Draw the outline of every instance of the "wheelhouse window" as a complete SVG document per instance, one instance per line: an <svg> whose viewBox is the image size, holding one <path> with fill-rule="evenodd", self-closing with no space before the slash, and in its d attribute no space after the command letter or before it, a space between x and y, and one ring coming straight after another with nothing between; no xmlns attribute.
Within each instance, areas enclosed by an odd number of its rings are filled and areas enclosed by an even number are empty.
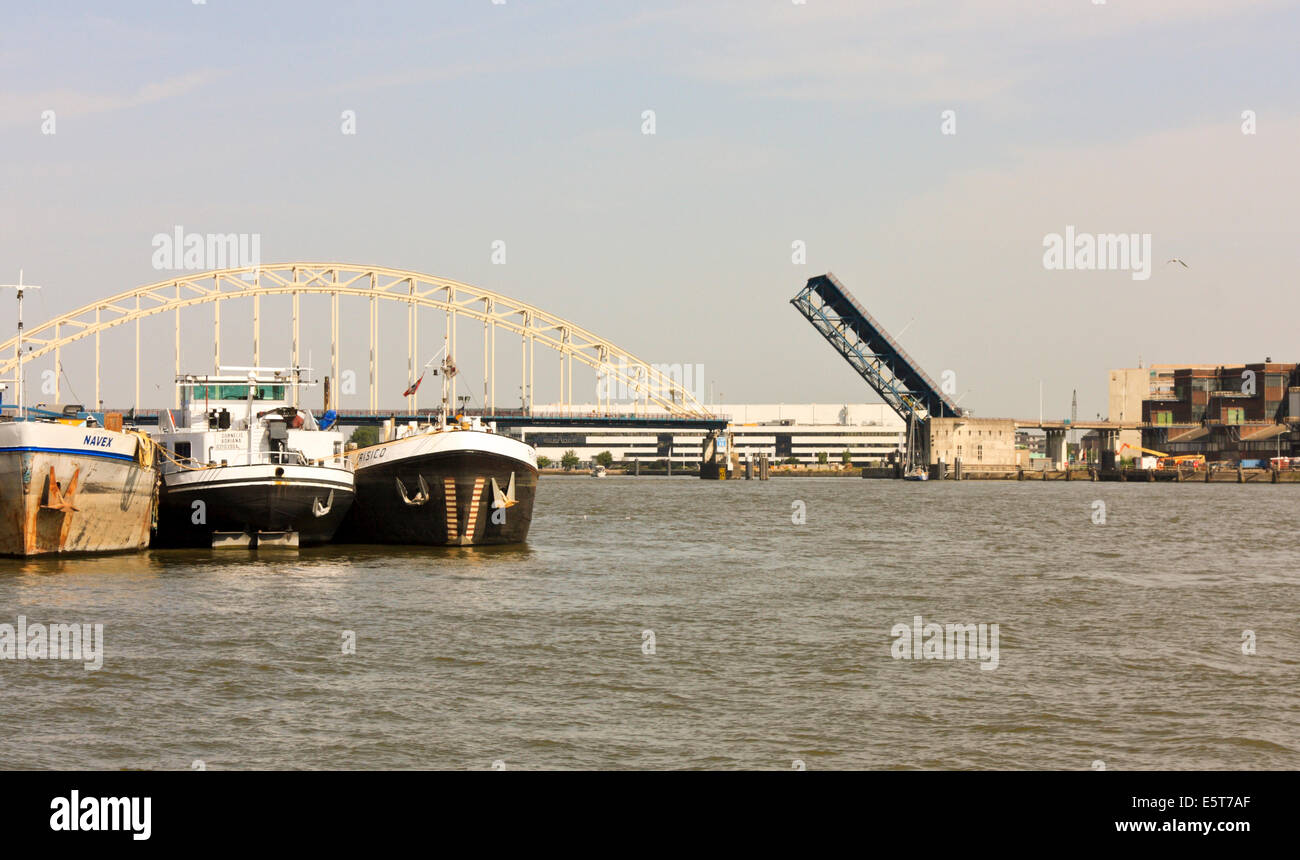
<svg viewBox="0 0 1300 860"><path fill-rule="evenodd" d="M190 398L195 401L206 400L247 400L249 393L249 385L240 385L215 384L211 385L196 385ZM283 401L285 397L286 385L261 384L254 386L253 400L264 400Z"/></svg>

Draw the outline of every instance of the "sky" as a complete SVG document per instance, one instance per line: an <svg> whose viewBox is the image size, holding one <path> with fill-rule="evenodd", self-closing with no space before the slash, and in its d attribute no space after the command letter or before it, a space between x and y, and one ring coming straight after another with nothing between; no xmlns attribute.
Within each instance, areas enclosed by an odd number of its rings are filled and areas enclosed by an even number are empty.
<svg viewBox="0 0 1300 860"><path fill-rule="evenodd" d="M652 362L703 365L708 387L721 402L863 402L877 398L788 302L811 276L831 270L935 379L950 371L961 404L981 416L1035 416L1066 416L1077 388L1080 418L1105 412L1107 369L1143 363L1297 361L1300 157L1300 4L1275 0L764 0L355 2L169 2L21 4L3 0L0 75L0 283L24 276L45 288L28 294L28 326L119 292L181 274L155 269L153 237L173 231L258 234L263 262L330 260L408 269L479 285L549 310ZM1052 269L1044 265L1044 239L1066 232L1151 235L1149 278L1125 269ZM147 407L170 403L171 328L161 321L146 333ZM132 400L133 336L105 336L104 400L122 406ZM381 375L381 402L397 404L408 380L402 314L395 308ZM185 369L210 370L211 311L185 314ZM344 324L344 363L365 376L366 321L360 304ZM86 348L69 348L63 370L79 399L89 402L93 370ZM518 402L517 350L499 358L498 403ZM327 365L328 330L315 324L304 338L318 368ZM239 351L241 312L223 310L223 341ZM13 333L13 296L0 297L0 338ZM559 393L539 356L538 403ZM492 260L496 241L505 242L505 264Z"/></svg>

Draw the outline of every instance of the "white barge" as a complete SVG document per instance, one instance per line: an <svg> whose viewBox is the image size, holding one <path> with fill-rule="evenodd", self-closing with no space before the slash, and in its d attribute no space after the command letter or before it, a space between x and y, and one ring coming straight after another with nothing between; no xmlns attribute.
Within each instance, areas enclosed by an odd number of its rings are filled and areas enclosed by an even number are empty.
<svg viewBox="0 0 1300 860"><path fill-rule="evenodd" d="M157 542L165 546L304 546L329 542L354 500L353 468L343 455L344 439L340 432L317 420L310 411L295 405L297 389L307 385L304 368L222 368L218 376L181 376L182 405L178 416L165 411L157 440L164 450Z"/></svg>

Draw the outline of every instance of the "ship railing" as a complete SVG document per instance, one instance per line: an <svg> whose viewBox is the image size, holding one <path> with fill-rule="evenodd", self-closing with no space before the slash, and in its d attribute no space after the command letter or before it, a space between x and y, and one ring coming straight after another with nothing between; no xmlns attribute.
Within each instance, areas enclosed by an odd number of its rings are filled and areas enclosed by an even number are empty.
<svg viewBox="0 0 1300 860"><path fill-rule="evenodd" d="M294 449L284 451L253 451L250 457L248 452L230 452L231 456L207 462L191 457L169 457L174 463L185 469L201 469L240 465L287 465L317 467L328 467L353 471L353 466L344 452L309 459L302 451Z"/></svg>

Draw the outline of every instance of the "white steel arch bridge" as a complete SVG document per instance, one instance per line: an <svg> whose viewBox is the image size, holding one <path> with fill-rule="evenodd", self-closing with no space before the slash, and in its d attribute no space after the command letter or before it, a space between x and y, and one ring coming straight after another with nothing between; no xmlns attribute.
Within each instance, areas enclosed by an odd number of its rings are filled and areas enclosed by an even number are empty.
<svg viewBox="0 0 1300 860"><path fill-rule="evenodd" d="M375 266L325 262L289 262L184 274L117 294L24 329L22 356L18 355L16 336L0 344L0 377L12 377L21 365L51 354L55 365L54 398L58 401L62 348L89 339L94 343L94 404L101 409L102 363L99 338L107 331L135 324L135 406L140 404L141 320L167 314L174 315L174 375L181 376L182 310L212 304L213 369L222 363L222 306L231 301L251 302L252 364L262 364L262 297L291 297L290 364L300 366L301 330L300 303L303 296L326 296L330 304L330 375L336 387L341 373L341 297L368 298L369 410L379 411L379 369L381 339L379 301L403 304L407 307L407 375L413 382L421 373L418 308L442 311L447 319L437 338L446 337L454 357L457 325L464 319L483 324L483 403L489 412L498 408L496 377L496 332L520 338L521 409L531 414L536 367L535 348L539 344L559 355L560 404L573 405L573 361L588 365L605 378L598 411L609 415L656 411L680 418L705 419L713 418L679 379L570 321L505 295L453 280L415 272ZM407 396L407 410L414 415L418 410L419 392ZM630 392L629 402L615 405L612 391Z"/></svg>

